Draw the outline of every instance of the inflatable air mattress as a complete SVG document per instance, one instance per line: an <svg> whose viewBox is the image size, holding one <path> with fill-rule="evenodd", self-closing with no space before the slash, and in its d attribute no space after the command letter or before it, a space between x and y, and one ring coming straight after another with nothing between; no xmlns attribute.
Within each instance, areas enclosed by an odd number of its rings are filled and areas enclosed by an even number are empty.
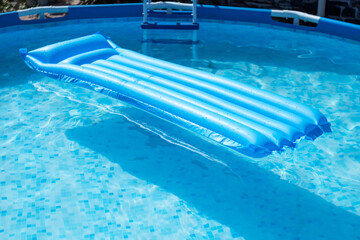
<svg viewBox="0 0 360 240"><path fill-rule="evenodd" d="M324 115L317 110L294 101L266 91L249 86L240 82L146 56L133 51L120 48L106 37L100 34L95 34L43 47L29 52L25 49L19 49L25 62L29 67L50 77L63 81L83 86L126 102L216 142L252 157L263 157L275 151L281 151L287 147L294 147L297 140L304 136L308 139L315 139L323 133L330 131L330 125Z"/></svg>

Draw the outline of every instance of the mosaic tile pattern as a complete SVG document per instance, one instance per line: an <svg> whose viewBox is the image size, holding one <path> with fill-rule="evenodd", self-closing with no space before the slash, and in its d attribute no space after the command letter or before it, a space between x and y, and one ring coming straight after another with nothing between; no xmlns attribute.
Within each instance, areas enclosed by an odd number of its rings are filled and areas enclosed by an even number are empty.
<svg viewBox="0 0 360 240"><path fill-rule="evenodd" d="M359 138L360 134L358 110L359 106L360 73L355 63L360 61L355 54L360 46L329 39L327 51L323 50L324 38L318 36L309 48L310 35L300 34L291 42L284 45L284 38L288 39L288 32L262 28L261 36L272 35L274 40L264 42L264 38L251 35L255 26L206 24L199 34L204 42L198 48L200 59L191 61L191 45L177 51L173 46L152 45L151 53L155 56L226 76L293 98L323 110L333 123L334 132L323 136L314 142L301 141L296 151L291 150L261 159L252 159L230 152L156 118L100 94L33 74L21 61L16 49L27 45L31 49L45 44L102 30L106 34L114 34L113 40L121 46L140 51L140 29L137 22L111 23L101 21L87 24L78 22L75 34L73 25L52 25L51 29L35 28L31 31L22 31L22 35L11 31L3 33L0 44L9 43L9 48L0 50L5 59L0 69L0 128L2 132L0 139L0 239L334 239L359 240L360 236ZM128 36L114 35L121 26L127 31ZM237 30L247 33L240 39L232 39ZM221 38L208 34L215 29L222 30ZM29 41L32 34L38 34L40 41ZM284 59L273 60L279 53ZM256 53L256 60L250 53Z"/></svg>
<svg viewBox="0 0 360 240"><path fill-rule="evenodd" d="M93 124L99 119L103 120L113 116L97 106L98 102L111 102L113 107L121 107L118 102L79 89L78 95L87 94L88 103L72 101L72 93L55 86L56 82L51 83L56 90L56 95L51 87L41 88L46 80L12 89L12 101L6 102L6 118L5 135L2 142L1 175L0 187L2 191L0 225L4 228L0 230L1 239L43 239L48 238L67 239L97 239L119 238L140 239L157 239L167 236L174 238L210 238L215 239L228 238L232 236L228 227L223 226L217 222L200 215L196 209L188 206L186 202L167 192L155 185L126 172L117 163L113 163L98 153L67 140L64 130L78 127L87 122ZM130 124L123 118L119 118L114 127L124 126L125 134L128 128L134 128L134 124ZM133 152L125 152L123 157L132 161L141 161L143 157L136 157ZM35 97L37 104L32 106L27 100ZM138 135L137 141L147 141L146 136Z"/></svg>

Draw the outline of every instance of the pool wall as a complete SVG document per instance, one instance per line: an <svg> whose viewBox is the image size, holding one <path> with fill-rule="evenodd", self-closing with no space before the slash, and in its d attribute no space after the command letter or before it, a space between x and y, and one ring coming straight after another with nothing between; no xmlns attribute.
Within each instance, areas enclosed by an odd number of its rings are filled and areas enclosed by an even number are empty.
<svg viewBox="0 0 360 240"><path fill-rule="evenodd" d="M224 21L247 22L261 24L270 24L276 26L302 30L322 33L336 36L358 41L360 41L360 26L353 24L321 17L316 27L305 26L299 25L301 26L274 21L271 16L271 10L267 9L257 9L230 7L207 5L198 5L198 19L204 19ZM142 3L137 3L135 4L122 4L100 5L74 6L68 6L68 11L66 16L58 18L53 18L30 20L20 20L18 12L12 12L0 14L0 28L12 26L39 23L45 23L79 19L109 18L128 17L142 17ZM163 18L180 17L175 15L162 15Z"/></svg>

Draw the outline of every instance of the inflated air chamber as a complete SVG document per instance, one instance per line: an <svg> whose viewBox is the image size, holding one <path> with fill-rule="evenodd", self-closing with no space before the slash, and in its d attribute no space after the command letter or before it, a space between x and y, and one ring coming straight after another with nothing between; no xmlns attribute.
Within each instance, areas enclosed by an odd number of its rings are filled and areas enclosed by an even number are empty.
<svg viewBox="0 0 360 240"><path fill-rule="evenodd" d="M190 68L153 58L128 50L119 47L102 34L95 34L43 47L29 52L25 49L20 49L20 53L28 66L33 69L55 79L80 85L121 100L160 117L209 139L252 157L263 157L275 151L281 151L287 147L294 147L297 140L304 136L309 139L315 139L324 132L330 132L330 125L325 117L320 111L270 92L247 85L240 82Z"/></svg>

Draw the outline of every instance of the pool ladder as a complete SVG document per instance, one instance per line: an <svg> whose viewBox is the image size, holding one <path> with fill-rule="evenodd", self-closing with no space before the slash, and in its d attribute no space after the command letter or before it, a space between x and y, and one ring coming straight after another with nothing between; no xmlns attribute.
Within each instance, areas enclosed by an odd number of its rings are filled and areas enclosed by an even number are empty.
<svg viewBox="0 0 360 240"><path fill-rule="evenodd" d="M151 2L151 0L143 0L143 22L141 26L144 29L173 29L190 30L194 30L199 29L199 25L197 22L197 0L192 0L192 4L181 3L177 2ZM192 16L192 22L179 21L174 23L172 22L161 23L155 22L150 23L148 20L149 15L154 18L159 17L164 17L165 13L169 18L169 15L176 15L182 18Z"/></svg>
<svg viewBox="0 0 360 240"><path fill-rule="evenodd" d="M143 29L142 34L142 53L146 55L152 55L151 52L151 46L153 43L158 44L182 44L191 45L192 54L192 58L193 60L197 60L197 55L198 57L197 50L197 46L199 42L198 37L198 32L197 30L193 30L189 33L191 34L191 39L155 39L152 35L149 29Z"/></svg>

